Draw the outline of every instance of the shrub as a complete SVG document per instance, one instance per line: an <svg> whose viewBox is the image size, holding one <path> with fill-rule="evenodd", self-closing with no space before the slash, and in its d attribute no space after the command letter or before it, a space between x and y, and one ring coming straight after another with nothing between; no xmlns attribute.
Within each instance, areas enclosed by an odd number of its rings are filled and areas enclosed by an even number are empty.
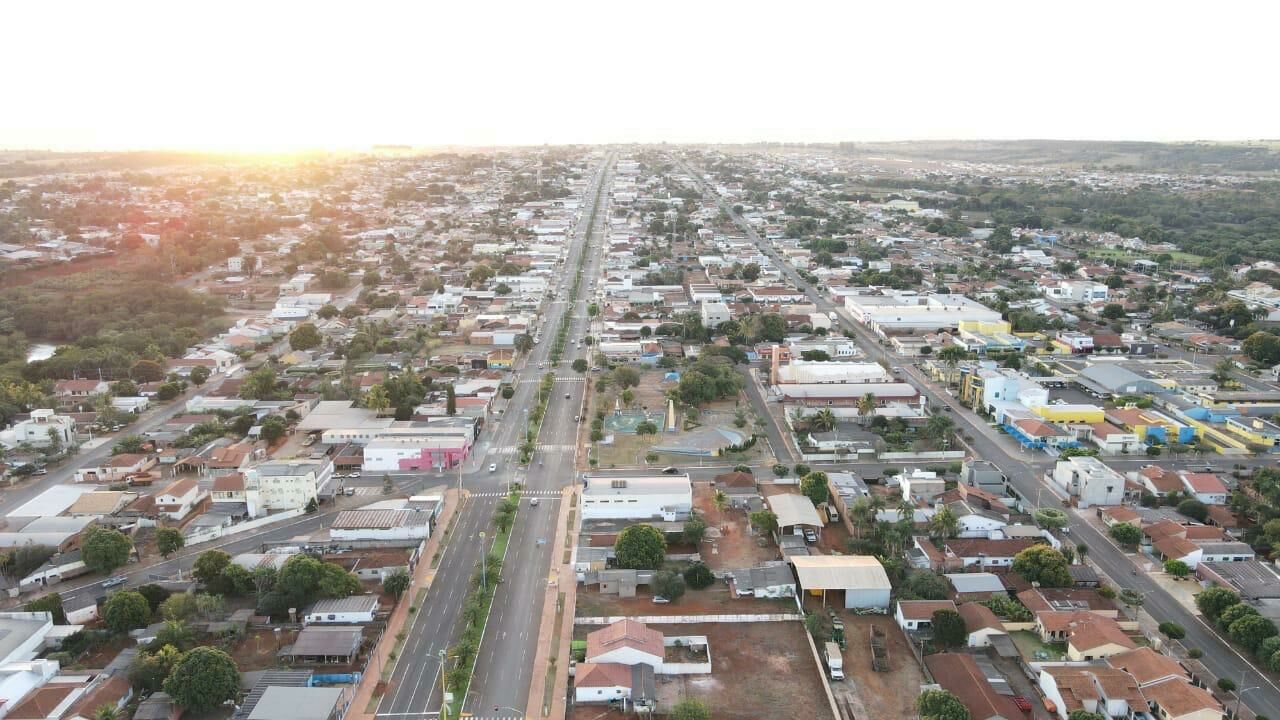
<svg viewBox="0 0 1280 720"><path fill-rule="evenodd" d="M1163 622L1158 627L1160 632L1171 639L1178 640L1185 638L1185 629L1175 623L1169 622Z"/></svg>

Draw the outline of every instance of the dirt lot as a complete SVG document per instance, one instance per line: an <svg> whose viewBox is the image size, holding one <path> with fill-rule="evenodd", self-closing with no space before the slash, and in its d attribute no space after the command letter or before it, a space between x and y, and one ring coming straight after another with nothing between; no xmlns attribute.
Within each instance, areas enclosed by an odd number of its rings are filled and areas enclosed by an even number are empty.
<svg viewBox="0 0 1280 720"><path fill-rule="evenodd" d="M642 587L635 598L621 598L616 595L599 593L594 586L580 586L577 596L575 615L581 617L618 616L732 614L736 613L755 614L796 613L794 599L783 599L775 600L746 597L735 599L730 597L730 591L723 581L710 587L700 591L690 590L674 602L667 604L653 604L651 593Z"/></svg>
<svg viewBox="0 0 1280 720"><path fill-rule="evenodd" d="M665 712L686 696L701 700L711 708L711 715L718 720L768 717L775 720L812 720L830 716L815 662L803 634L805 630L799 621L773 623L721 623L658 625L651 626L667 635L705 635L709 641L712 669L711 676L658 676L658 712ZM601 705L582 705L574 708L568 715L574 720L601 720L626 717ZM574 637L582 640L591 628L576 627ZM876 717L906 717L900 714Z"/></svg>
<svg viewBox="0 0 1280 720"><path fill-rule="evenodd" d="M271 628L263 628L249 631L243 640L230 651L231 656L242 671L274 668L283 666L276 656L278 650L291 644L296 639L297 631L285 629L279 635L278 640Z"/></svg>
<svg viewBox="0 0 1280 720"><path fill-rule="evenodd" d="M704 540L702 551L703 561L714 570L735 570L757 566L763 562L780 559L777 548L770 539L764 536L752 536L746 511L727 507L721 512L714 505L714 490L711 483L696 482L693 489L695 506L709 528L717 528L721 537L716 540Z"/></svg>
<svg viewBox="0 0 1280 720"><path fill-rule="evenodd" d="M838 701L847 700L858 720L911 717L915 715L914 703L923 682L923 672L907 644L905 636L889 616L862 616L849 613L842 613L849 645L844 652L846 681L830 683ZM888 648L889 672L876 672L871 668L870 629L874 625L884 631ZM811 610L821 609L818 604L811 603Z"/></svg>

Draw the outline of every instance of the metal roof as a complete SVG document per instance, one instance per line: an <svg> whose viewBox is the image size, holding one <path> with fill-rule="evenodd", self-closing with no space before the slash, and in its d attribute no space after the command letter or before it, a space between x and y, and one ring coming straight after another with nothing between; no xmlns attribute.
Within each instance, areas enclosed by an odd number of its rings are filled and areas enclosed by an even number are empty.
<svg viewBox="0 0 1280 720"><path fill-rule="evenodd" d="M881 589L890 590L891 586L887 575L878 560L871 556L854 556L811 555L790 557L802 587L807 590Z"/></svg>
<svg viewBox="0 0 1280 720"><path fill-rule="evenodd" d="M770 507L777 517L779 527L787 527L797 525L808 525L820 528L823 524L812 501L807 496L796 494L780 494L767 497L767 501Z"/></svg>
<svg viewBox="0 0 1280 720"><path fill-rule="evenodd" d="M289 654L295 657L340 656L348 656L354 654L362 641L362 630L358 627L322 627L308 626L300 632Z"/></svg>

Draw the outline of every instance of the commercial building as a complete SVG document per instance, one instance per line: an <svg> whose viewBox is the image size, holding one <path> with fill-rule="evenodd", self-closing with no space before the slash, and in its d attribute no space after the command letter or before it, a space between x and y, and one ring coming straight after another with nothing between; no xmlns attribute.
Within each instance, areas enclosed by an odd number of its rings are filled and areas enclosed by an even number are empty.
<svg viewBox="0 0 1280 720"><path fill-rule="evenodd" d="M687 473L671 475L664 474L592 473L583 476L583 489L581 495L582 518L586 520L597 519L629 519L640 520L658 518L671 522L687 518L693 506L691 481Z"/></svg>
<svg viewBox="0 0 1280 720"><path fill-rule="evenodd" d="M918 334L948 329L957 330L962 322L993 323L1003 321L1000 313L961 295L928 295L850 295L845 298L845 308L856 320L883 337L899 334Z"/></svg>
<svg viewBox="0 0 1280 720"><path fill-rule="evenodd" d="M795 569L800 587L811 595L822 597L824 606L828 600L828 594L843 593L845 609L872 609L887 613L890 603L891 585L886 573L877 559L871 556L836 555L806 556L791 556L790 561Z"/></svg>
<svg viewBox="0 0 1280 720"><path fill-rule="evenodd" d="M332 491L328 487L333 474L333 463L327 459L314 460L293 460L286 462L270 462L246 469L244 473L245 494L249 515L255 517L265 512L303 509L313 500L317 500L322 492L330 495Z"/></svg>
<svg viewBox="0 0 1280 720"><path fill-rule="evenodd" d="M1077 506L1083 508L1099 505L1107 506L1123 504L1125 485L1125 477L1096 458L1089 456L1074 456L1058 462L1048 479L1053 483L1075 497Z"/></svg>

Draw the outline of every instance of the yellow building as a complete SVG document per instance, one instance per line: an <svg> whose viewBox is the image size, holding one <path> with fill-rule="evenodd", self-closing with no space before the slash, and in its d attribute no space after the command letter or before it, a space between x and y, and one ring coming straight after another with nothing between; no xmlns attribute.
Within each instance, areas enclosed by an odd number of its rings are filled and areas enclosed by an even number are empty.
<svg viewBox="0 0 1280 720"><path fill-rule="evenodd" d="M1100 423L1104 421L1105 411L1097 406L1085 404L1063 404L1055 405L1051 404L1035 407L1030 411L1047 422L1058 423Z"/></svg>

